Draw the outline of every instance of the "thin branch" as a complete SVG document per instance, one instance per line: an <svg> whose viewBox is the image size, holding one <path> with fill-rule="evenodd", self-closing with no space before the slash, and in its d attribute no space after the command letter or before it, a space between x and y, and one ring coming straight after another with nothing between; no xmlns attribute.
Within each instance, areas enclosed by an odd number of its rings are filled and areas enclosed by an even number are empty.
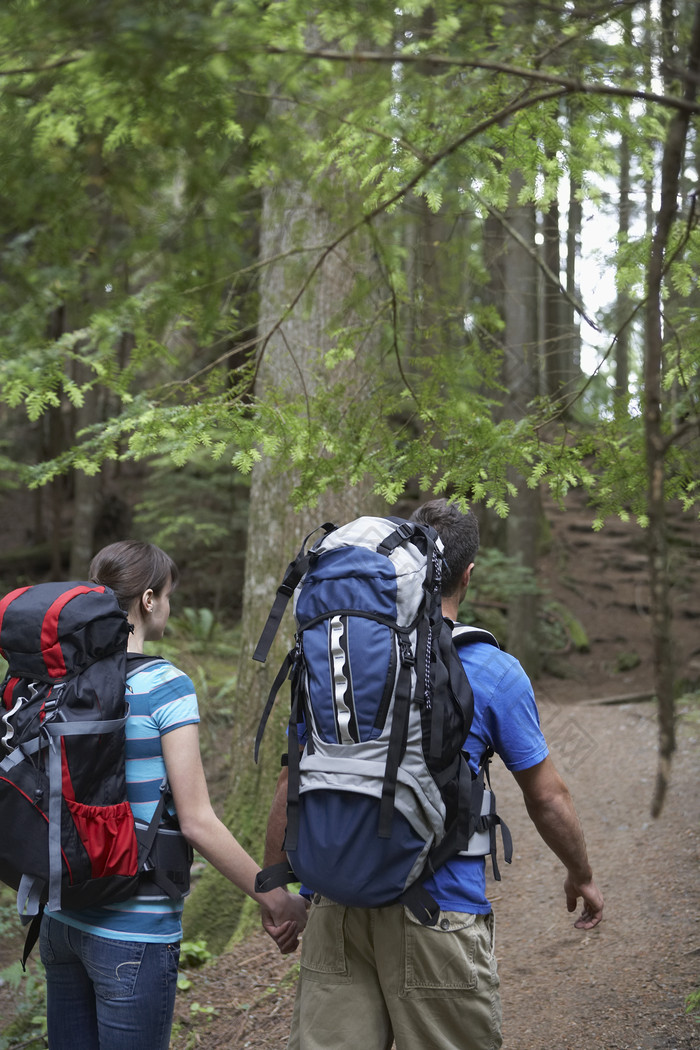
<svg viewBox="0 0 700 1050"><path fill-rule="evenodd" d="M281 315L262 339L254 376L257 377L262 357L271 338L295 308L330 254L342 243L356 232L364 225L368 225L417 186L427 173L469 141L491 127L502 122L515 113L544 101L559 97L564 91L558 86L538 94L520 98L483 120L427 159L414 175L389 197L382 201L360 218L341 231L337 237L324 248Z"/></svg>
<svg viewBox="0 0 700 1050"><path fill-rule="evenodd" d="M484 200L481 195L472 189L468 192L501 224L506 231L533 260L537 266L546 277L560 292L567 301L593 330L600 333L601 329L586 313L583 304L563 286L559 278L551 269L533 246L529 244L521 234L512 225L504 214Z"/></svg>
<svg viewBox="0 0 700 1050"><path fill-rule="evenodd" d="M393 148L398 144L422 162L426 161L426 155L415 147L411 142L396 135L382 132L374 125L359 124L344 117L332 110L313 103L308 100L291 96L285 96L272 92L256 92L240 88L236 88L235 93L242 96L272 102L281 102L314 112L319 115L329 117L339 123L361 131L368 136L372 136L385 142Z"/></svg>
<svg viewBox="0 0 700 1050"><path fill-rule="evenodd" d="M285 345L287 352L291 358L300 380L306 405L307 422L311 423L311 413L310 396L306 384L303 370L299 364L282 328L280 328L280 335Z"/></svg>
<svg viewBox="0 0 700 1050"><path fill-rule="evenodd" d="M399 373L405 387L418 408L420 408L420 402L405 372L398 342L398 299L395 287L391 277L390 268L382 258L382 252L381 245L377 239L373 237L376 254L382 269L385 281L389 289L392 319L392 348Z"/></svg>
<svg viewBox="0 0 700 1050"><path fill-rule="evenodd" d="M364 51L344 52L331 49L288 49L269 45L263 53L321 59L326 61L379 63L424 65L433 67L479 69L560 87L566 94L584 94L628 98L658 103L663 106L692 114L700 114L700 104L686 97L670 96L633 87L619 87L609 84L585 82L579 78L564 76L537 69L530 69L496 61L463 59L440 55L419 55L402 52L390 53Z"/></svg>
<svg viewBox="0 0 700 1050"><path fill-rule="evenodd" d="M599 373L602 367L610 357L622 331L630 325L638 314L647 307L649 297L646 293L636 304L615 333L607 349L595 369L588 377L584 385L567 399L560 400L558 409L539 426L544 426L560 416L562 412L568 413L573 405L580 400ZM674 263L683 252L697 224L696 209L696 197L694 193L691 198L691 206L683 235L671 253L667 255L664 261L661 274L661 282L665 278ZM685 425L669 434L664 444L664 450L667 451L688 429Z"/></svg>
<svg viewBox="0 0 700 1050"><path fill-rule="evenodd" d="M21 67L10 69L0 69L0 77L10 77L47 72L76 63L82 59L84 55L71 56L38 66Z"/></svg>
<svg viewBox="0 0 700 1050"><path fill-rule="evenodd" d="M223 275L205 283L192 285L182 291L183 295L197 294L201 291L216 286L247 274L253 273L288 258L298 255L308 254L317 251L322 251L335 245L323 244L312 245L296 247L277 253L264 259L259 259L247 266Z"/></svg>
<svg viewBox="0 0 700 1050"><path fill-rule="evenodd" d="M646 6L649 0L624 0L616 5L614 10L603 9L594 17L586 12L577 18L577 11L572 8L567 14L571 22L580 26L575 34L557 39L541 52L532 56L534 67L538 69L562 48L569 49L571 45L582 40L588 42L594 29L598 28L618 19L628 12L630 13L637 7ZM554 5L550 10L556 13L557 18L561 17L561 9Z"/></svg>

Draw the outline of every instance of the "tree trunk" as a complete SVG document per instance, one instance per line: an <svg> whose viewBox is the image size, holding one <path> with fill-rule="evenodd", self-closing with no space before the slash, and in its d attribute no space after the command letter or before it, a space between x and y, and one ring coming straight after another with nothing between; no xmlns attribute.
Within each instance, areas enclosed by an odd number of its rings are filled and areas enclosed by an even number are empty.
<svg viewBox="0 0 700 1050"><path fill-rule="evenodd" d="M520 236L522 243L512 238L507 239L504 261L504 282L507 293L504 302L504 379L508 393L504 407L505 415L514 420L522 418L539 391L537 272L533 257L523 246L535 244L535 216L533 206L516 204L520 185L515 175L511 184L511 206L508 211L508 223ZM510 479L517 488L517 498L511 502L507 524L507 547L509 556L516 559L523 565L534 569L536 563L540 513L539 491L527 487L523 478L512 475ZM508 603L508 650L520 660L528 674L536 678L540 668L539 648L537 634L537 596L531 594L515 595Z"/></svg>
<svg viewBox="0 0 700 1050"><path fill-rule="evenodd" d="M617 295L617 330L615 364L615 412L627 414L627 399L629 392L629 362L631 301L630 297L626 289L619 287ZM618 215L619 242L623 250L627 249L630 227L631 208L630 189L630 154L628 136L623 132L621 137L620 150L619 198Z"/></svg>
<svg viewBox="0 0 700 1050"><path fill-rule="evenodd" d="M85 579L94 550L94 531L102 483L101 474L89 475L77 469L74 473L72 526L71 537L69 573L71 579ZM74 434L78 434L82 428L92 425L99 419L99 392L97 388L86 390L84 404L75 410ZM83 366L78 365L76 372L84 372Z"/></svg>
<svg viewBox="0 0 700 1050"><path fill-rule="evenodd" d="M233 774L224 818L236 837L260 862L267 817L282 753L286 748L285 731L289 710L287 686L280 690L279 701L268 724L257 766L253 761L253 745L262 711L277 670L293 641L292 609L288 610L266 664L255 663L250 659L285 569L308 533L326 520L341 523L364 513L384 513L386 505L362 485L323 495L314 509L294 510L291 493L298 478L293 465L283 474L266 457L256 463L252 475L242 623L243 629L233 735ZM299 247L299 231L313 230L315 243L323 244L332 238L336 224L303 184L290 181L264 192L259 253L262 260L278 260L266 266L261 280L259 331L264 351L255 386L255 396L263 400L271 390L284 390L289 397L311 393L323 379L323 355L329 348L329 324L337 318L359 272L369 275L376 264L370 246L363 237L336 249L324 261L314 281L279 327L274 328L298 290L301 276L293 249ZM201 881L185 912L188 936L203 936L214 951L223 948L237 927L244 930L257 911L216 872L209 869ZM343 380L348 399L359 397L366 362L373 361L374 347L366 337L356 359L332 373L333 380ZM265 335L275 329L266 343Z"/></svg>
<svg viewBox="0 0 700 1050"><path fill-rule="evenodd" d="M660 204L651 247L647 285L646 338L644 367L645 393L644 419L648 486L648 545L651 591L652 644L655 682L659 714L659 759L651 814L656 817L661 813L669 780L672 754L675 749L675 717L673 660L667 555L667 529L665 495L665 460L670 438L664 430L663 395L664 345L662 298L666 254L675 216L689 124L689 112L678 110L668 125L662 160ZM689 102L695 99L700 68L700 4L696 4L694 22L688 57L684 96Z"/></svg>
<svg viewBox="0 0 700 1050"><path fill-rule="evenodd" d="M539 276L542 283L542 329L541 342L546 393L564 405L580 376L578 346L572 343L571 336L572 323L567 313L567 304L559 286L545 274ZM561 266L560 233L560 211L558 203L554 202L544 213L542 223L543 247L542 251L544 263L551 274L559 277Z"/></svg>
<svg viewBox="0 0 700 1050"><path fill-rule="evenodd" d="M627 415L627 402L629 391L630 318L632 314L632 306L630 296L627 289L618 287L616 309L615 386L615 412L617 416ZM624 129L621 133L619 156L620 170L619 179L618 231L620 248L623 252L627 252L630 229L631 211L631 160L629 138ZM632 45L632 33L631 12L628 11L623 17L625 41L631 51ZM624 111L629 115L629 108Z"/></svg>
<svg viewBox="0 0 700 1050"><path fill-rule="evenodd" d="M580 376L581 364L581 344L580 321L571 303L574 300L578 300L577 265L580 255L582 219L582 203L578 195L579 185L573 173L569 180L569 199L567 223L566 278L566 286L569 299L566 308L569 354L572 370Z"/></svg>

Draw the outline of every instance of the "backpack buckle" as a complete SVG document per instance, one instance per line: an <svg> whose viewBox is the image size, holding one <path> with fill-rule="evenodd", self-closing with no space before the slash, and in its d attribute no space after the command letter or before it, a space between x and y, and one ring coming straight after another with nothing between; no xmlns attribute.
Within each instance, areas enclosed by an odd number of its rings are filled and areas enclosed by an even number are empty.
<svg viewBox="0 0 700 1050"><path fill-rule="evenodd" d="M407 638L401 637L399 639L399 646L402 666L415 666L416 662L415 654L413 652L410 642Z"/></svg>

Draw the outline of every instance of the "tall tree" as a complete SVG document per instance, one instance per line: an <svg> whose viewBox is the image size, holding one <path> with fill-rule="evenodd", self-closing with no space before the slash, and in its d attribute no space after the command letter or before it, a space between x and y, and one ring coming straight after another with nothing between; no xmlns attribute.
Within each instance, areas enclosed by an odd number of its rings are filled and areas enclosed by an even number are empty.
<svg viewBox="0 0 700 1050"><path fill-rule="evenodd" d="M667 423L663 409L664 374L667 369L667 355L663 319L662 296L672 250L680 254L683 244L673 246L674 223L677 215L680 178L684 163L690 120L688 111L679 111L669 122L665 140L661 165L660 200L651 247L646 290L646 339L644 369L644 424L647 476L647 494L649 529L649 558L651 586L652 635L655 684L659 707L659 762L652 811L657 816L661 811L668 783L671 757L675 748L674 667L669 593L666 507L669 449L685 433L685 426L674 431L672 413ZM693 25L687 47L687 59L684 77L684 98L690 103L696 99L700 74L700 3L695 8Z"/></svg>
<svg viewBox="0 0 700 1050"><path fill-rule="evenodd" d="M262 442L264 454L256 457L251 476L249 522L235 721L232 746L232 776L227 813L227 820L242 844L261 859L266 813L285 748L285 695L282 689L275 716L271 719L257 765L252 764L253 744L267 697L283 657L292 643L293 623L289 614L264 667L250 659L287 564L306 536L326 521L340 522L385 508L364 478L330 477L330 486L310 508L302 506L304 472L329 470L322 451L332 449L342 415L363 416L364 390L379 377L382 367L375 329L366 327L377 307L377 290L381 283L371 243L365 230L337 244L338 230L352 212L353 189L338 181L311 194L303 163L296 162L265 182L260 230L259 319L253 394L270 416L293 405L297 418L284 417L295 433L287 435L289 454L286 471L280 473L271 454L275 440ZM230 885L212 869L195 892L186 918L189 927L216 948L222 947L239 921L246 922L243 894L232 896ZM268 122L281 139L296 137L301 131L295 110L275 96L281 87L273 84ZM309 230L313 232L312 262L299 267L297 255L304 254ZM310 462L303 447L309 441L322 450L315 463ZM328 396L321 413L312 411L311 404L322 389ZM319 118L307 117L309 138L320 133ZM368 297L358 300L358 286Z"/></svg>
<svg viewBox="0 0 700 1050"><path fill-rule="evenodd" d="M514 4L413 1L408 12L368 0L313 9L297 0L144 5L132 0L86 7L82 0L37 0L0 10L0 112L8 146L0 175L0 311L0 397L9 412L24 411L32 423L53 412L52 463L27 464L26 476L43 483L72 468L96 471L107 459L166 457L177 466L206 450L221 464L246 473L261 456L292 482L289 500L313 502L340 479L354 486L369 476L375 492L393 502L416 477L421 490L451 493L506 515L515 476L531 491L546 484L560 497L572 485L585 484L597 503L600 524L614 512L646 518L649 477L641 471L643 435L639 418L595 416L589 429L578 431L549 400L531 399L535 385L522 387L519 414L503 411L502 353L518 333L505 334L507 281L490 297L482 237L507 214L551 205L560 169L570 173L575 196L596 202L614 166L619 100L634 99L647 108L629 130L631 149L644 173L655 171L651 143L669 114L680 114L689 129L700 108L685 89L640 84L621 29L628 6L596 0L523 20ZM662 269L664 291L675 288L674 330L683 335L649 403L664 402L666 380L678 383L677 417L690 441L697 370L696 305L683 290L693 282L696 231L672 224ZM263 307L258 354L249 343L257 289L252 282L260 192L289 176L289 186L307 195L284 254L286 299ZM283 355L298 322L312 323L318 281L338 259L346 266L371 240L370 276L358 265L350 297L342 295L324 343L311 334L303 351L323 350L323 364L298 387ZM428 298L411 311L404 216L419 198L433 236L416 289ZM106 391L119 410L66 449L55 436L94 386ZM691 508L698 498L690 446L675 440L664 460L665 495L680 495ZM363 346L374 346L382 367L370 372L357 399L337 380ZM468 296L445 307L458 285L442 223L454 214L467 234L453 258L466 261ZM642 237L630 245L628 286L634 295L648 277L649 256ZM687 50L695 4L677 4L675 66ZM95 142L102 159L99 192L90 196ZM439 336L440 351L413 336L422 324ZM266 108L271 82L285 121ZM101 239L100 214L115 228L106 245ZM571 102L565 136L559 116L563 99ZM51 335L48 322L63 310L66 322Z"/></svg>

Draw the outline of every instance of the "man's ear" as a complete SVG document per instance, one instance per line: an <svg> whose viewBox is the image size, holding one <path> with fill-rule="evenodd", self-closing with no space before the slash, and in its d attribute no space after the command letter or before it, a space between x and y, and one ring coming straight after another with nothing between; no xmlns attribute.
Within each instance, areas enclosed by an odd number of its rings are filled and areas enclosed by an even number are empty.
<svg viewBox="0 0 700 1050"><path fill-rule="evenodd" d="M474 567L474 563L470 563L464 572L461 578L460 583L460 587L465 593L470 582L471 574Z"/></svg>

